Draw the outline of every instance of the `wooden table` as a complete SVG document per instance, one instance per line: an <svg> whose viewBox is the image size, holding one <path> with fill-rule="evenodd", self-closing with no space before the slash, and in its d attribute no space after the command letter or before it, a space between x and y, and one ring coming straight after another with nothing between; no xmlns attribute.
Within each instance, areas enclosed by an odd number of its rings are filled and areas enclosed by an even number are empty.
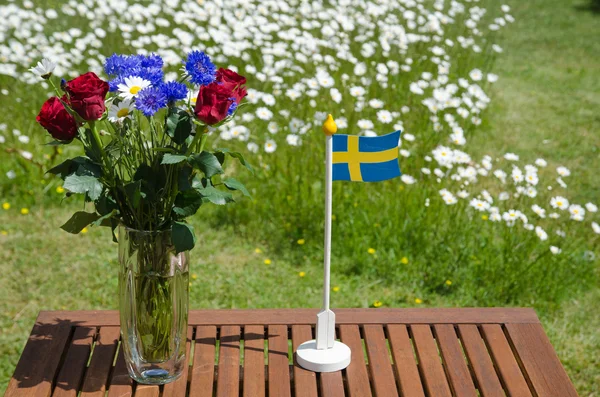
<svg viewBox="0 0 600 397"><path fill-rule="evenodd" d="M338 337L352 349L352 364L345 370L333 373L316 374L305 370L294 364L293 351L299 344L313 337L316 309L256 310L197 310L190 313L187 348L191 364L179 380L161 387L136 384L127 375L119 342L118 313L114 311L41 312L34 327L6 392L6 396L76 396L80 390L83 396L114 397L131 396L203 396L244 396L295 397L338 396L358 397L374 395L380 397L510 396L569 397L577 394L544 332L534 310L490 308L482 309L336 309Z"/></svg>

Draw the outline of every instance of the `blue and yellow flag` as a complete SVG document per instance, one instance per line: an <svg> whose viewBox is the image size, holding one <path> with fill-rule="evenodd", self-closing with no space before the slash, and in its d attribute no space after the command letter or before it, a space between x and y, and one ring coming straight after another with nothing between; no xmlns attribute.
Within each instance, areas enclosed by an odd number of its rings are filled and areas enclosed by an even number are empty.
<svg viewBox="0 0 600 397"><path fill-rule="evenodd" d="M377 182L401 176L398 159L399 152L398 145L401 131L397 131L383 136L369 137L362 137L350 135L336 134L332 136L332 148L333 152L332 163L332 180L339 180L369 182Z"/></svg>

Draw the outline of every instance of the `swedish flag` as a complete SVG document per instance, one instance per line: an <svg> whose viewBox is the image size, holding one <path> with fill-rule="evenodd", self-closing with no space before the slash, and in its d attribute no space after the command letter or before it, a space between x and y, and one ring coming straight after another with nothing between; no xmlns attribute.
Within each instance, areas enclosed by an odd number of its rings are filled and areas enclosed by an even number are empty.
<svg viewBox="0 0 600 397"><path fill-rule="evenodd" d="M398 146L401 130L383 136L366 137L338 134L332 135L332 180L339 180L369 182L377 182L401 176L398 160Z"/></svg>

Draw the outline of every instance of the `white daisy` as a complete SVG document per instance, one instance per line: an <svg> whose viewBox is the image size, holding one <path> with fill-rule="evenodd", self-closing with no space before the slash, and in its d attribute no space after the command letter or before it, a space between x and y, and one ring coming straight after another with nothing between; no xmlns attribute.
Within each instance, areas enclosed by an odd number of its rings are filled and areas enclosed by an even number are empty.
<svg viewBox="0 0 600 397"><path fill-rule="evenodd" d="M405 183L406 184L414 184L416 181L414 177L404 174L401 177L401 181Z"/></svg>
<svg viewBox="0 0 600 397"><path fill-rule="evenodd" d="M259 119L264 120L269 120L273 117L273 113L268 109L264 107L261 107L256 110L256 115Z"/></svg>
<svg viewBox="0 0 600 397"><path fill-rule="evenodd" d="M257 153L259 149L259 147L256 143L252 142L250 142L247 144L247 148L250 152L255 153Z"/></svg>
<svg viewBox="0 0 600 397"><path fill-rule="evenodd" d="M557 168L557 172L560 176L565 177L570 176L571 174L570 170L567 168L563 166L561 166Z"/></svg>
<svg viewBox="0 0 600 397"><path fill-rule="evenodd" d="M45 58L38 62L36 66L29 69L29 71L36 75L37 75L44 79L48 79L51 75L57 65L53 62L46 58Z"/></svg>
<svg viewBox="0 0 600 397"><path fill-rule="evenodd" d="M133 105L131 100L122 100L117 104L113 103L110 109L109 108L108 120L114 123L122 121L126 118L131 118L131 113L133 110Z"/></svg>
<svg viewBox="0 0 600 397"><path fill-rule="evenodd" d="M562 251L561 249L555 246L550 246L550 250L552 254L556 255L561 253Z"/></svg>
<svg viewBox="0 0 600 397"><path fill-rule="evenodd" d="M588 211L592 213L594 213L598 211L598 207L594 204L590 202L588 202L585 206Z"/></svg>
<svg viewBox="0 0 600 397"><path fill-rule="evenodd" d="M297 146L301 145L301 138L299 135L293 134L289 134L286 138L287 143L291 146Z"/></svg>
<svg viewBox="0 0 600 397"><path fill-rule="evenodd" d="M147 87L151 86L151 82L140 77L134 76L136 77L128 77L124 78L124 83L118 85L119 94L122 98L130 100L136 96L140 91Z"/></svg>
<svg viewBox="0 0 600 397"><path fill-rule="evenodd" d="M569 201L565 198L560 196L556 196L556 197L551 198L550 205L551 203L552 208L557 208L563 210L569 208Z"/></svg>
<svg viewBox="0 0 600 397"><path fill-rule="evenodd" d="M598 223L594 222L592 222L592 228L593 230L596 234L600 234L600 225Z"/></svg>
<svg viewBox="0 0 600 397"><path fill-rule="evenodd" d="M277 146L276 142L273 140L270 139L265 142L264 149L266 153L272 153L276 150Z"/></svg>
<svg viewBox="0 0 600 397"><path fill-rule="evenodd" d="M541 218L545 218L546 210L536 204L535 204L530 208Z"/></svg>

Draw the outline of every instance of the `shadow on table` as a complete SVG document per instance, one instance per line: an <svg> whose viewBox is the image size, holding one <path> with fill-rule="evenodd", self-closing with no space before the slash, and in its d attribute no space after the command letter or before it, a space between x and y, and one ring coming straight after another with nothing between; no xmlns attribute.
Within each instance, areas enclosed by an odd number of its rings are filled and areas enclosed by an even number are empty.
<svg viewBox="0 0 600 397"><path fill-rule="evenodd" d="M81 322L56 318L49 323L36 322L15 370L13 377L10 381L5 396L21 395L28 394L50 395L60 391L78 391L85 387L85 392L97 392L107 385L105 379L88 379L82 384L93 347L93 357L99 356L111 358L115 356L116 343L93 344L97 329L94 327L82 326ZM279 335L267 335L255 333L242 335L227 335L220 338L220 348L239 350L241 337L246 341L257 340L266 340L270 337ZM132 381L129 377L125 366L121 348L116 363L109 377L110 386L121 385L130 385ZM205 344L211 346L216 346L216 337L195 339L196 345ZM268 353L288 357L287 348L285 351L272 350ZM264 352L264 347L252 347L245 344L243 349ZM112 367L113 360L108 361Z"/></svg>

